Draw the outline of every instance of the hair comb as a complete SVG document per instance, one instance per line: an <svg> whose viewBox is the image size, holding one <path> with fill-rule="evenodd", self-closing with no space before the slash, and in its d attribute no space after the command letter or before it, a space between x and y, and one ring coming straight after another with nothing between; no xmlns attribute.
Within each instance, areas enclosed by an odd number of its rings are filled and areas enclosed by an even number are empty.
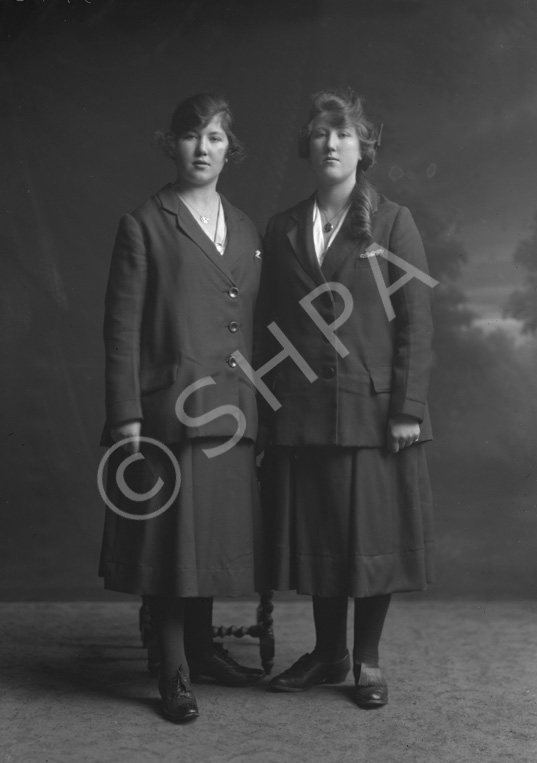
<svg viewBox="0 0 537 763"><path fill-rule="evenodd" d="M383 123L381 123L379 128L377 134L376 140L374 145L375 151L378 151L381 145L381 139L383 128Z"/></svg>

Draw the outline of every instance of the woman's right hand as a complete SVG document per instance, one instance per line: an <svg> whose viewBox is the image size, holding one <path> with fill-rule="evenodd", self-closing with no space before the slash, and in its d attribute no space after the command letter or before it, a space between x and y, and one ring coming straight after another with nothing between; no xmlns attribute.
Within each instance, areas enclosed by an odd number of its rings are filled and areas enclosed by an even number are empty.
<svg viewBox="0 0 537 763"><path fill-rule="evenodd" d="M135 421L127 422L110 430L111 436L115 443L126 438L131 438L129 442L126 443L121 447L129 453L138 453L140 449L140 445L141 421L137 420Z"/></svg>
<svg viewBox="0 0 537 763"><path fill-rule="evenodd" d="M391 418L388 425L388 449L393 453L397 453L404 448L411 446L419 440L420 434L420 425L417 419L409 416L402 415L398 415Z"/></svg>

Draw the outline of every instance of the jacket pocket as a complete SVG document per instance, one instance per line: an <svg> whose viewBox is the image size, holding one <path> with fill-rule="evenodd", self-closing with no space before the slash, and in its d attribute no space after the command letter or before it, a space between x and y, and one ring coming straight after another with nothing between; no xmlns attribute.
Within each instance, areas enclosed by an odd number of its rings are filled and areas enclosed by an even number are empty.
<svg viewBox="0 0 537 763"><path fill-rule="evenodd" d="M178 363L164 366L143 369L140 373L140 387L143 394L149 393L172 385L176 379L178 371Z"/></svg>
<svg viewBox="0 0 537 763"><path fill-rule="evenodd" d="M391 392L392 383L392 369L390 365L389 367L381 367L373 368L369 370L372 386L375 393Z"/></svg>

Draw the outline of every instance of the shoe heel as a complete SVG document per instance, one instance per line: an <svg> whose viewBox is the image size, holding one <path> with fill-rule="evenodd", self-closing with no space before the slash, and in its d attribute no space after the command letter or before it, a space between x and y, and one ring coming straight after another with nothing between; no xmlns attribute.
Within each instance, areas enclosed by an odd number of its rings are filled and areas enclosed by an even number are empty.
<svg viewBox="0 0 537 763"><path fill-rule="evenodd" d="M341 662L333 666L328 673L325 682L331 684L336 684L344 682L350 670L350 661L348 655Z"/></svg>

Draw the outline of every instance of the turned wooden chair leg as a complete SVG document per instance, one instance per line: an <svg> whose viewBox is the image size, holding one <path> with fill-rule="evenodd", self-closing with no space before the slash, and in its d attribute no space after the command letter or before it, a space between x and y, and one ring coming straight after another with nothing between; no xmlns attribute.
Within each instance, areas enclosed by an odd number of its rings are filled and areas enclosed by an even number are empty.
<svg viewBox="0 0 537 763"><path fill-rule="evenodd" d="M273 620L272 613L274 608L273 601L273 590L261 595L259 605L257 609L257 623L259 630L258 637L260 641L260 655L263 668L268 676L273 668L275 652L275 640L273 628Z"/></svg>
<svg viewBox="0 0 537 763"><path fill-rule="evenodd" d="M273 630L273 621L272 614L274 606L272 601L273 595L272 590L261 595L259 604L257 608L257 617L256 624L251 626L213 626L213 636L220 638L231 636L241 638L247 635L251 637L259 639L259 649L262 666L266 673L270 674L274 663L275 645L275 640Z"/></svg>
<svg viewBox="0 0 537 763"><path fill-rule="evenodd" d="M273 591L268 591L261 595L257 609L256 624L251 626L213 626L213 637L223 638L229 636L241 638L246 635L259 639L259 649L262 666L266 673L270 674L274 663L275 647L275 641L273 629ZM148 668L151 675L158 675L160 664L158 645L155 631L152 625L149 603L147 597L142 597L142 604L139 611L139 626L142 645L147 650Z"/></svg>
<svg viewBox="0 0 537 763"><path fill-rule="evenodd" d="M160 665L160 658L158 642L155 630L152 625L151 615L148 597L142 597L142 604L139 611L139 628L142 645L147 651L147 665L149 673L153 676L158 676Z"/></svg>

